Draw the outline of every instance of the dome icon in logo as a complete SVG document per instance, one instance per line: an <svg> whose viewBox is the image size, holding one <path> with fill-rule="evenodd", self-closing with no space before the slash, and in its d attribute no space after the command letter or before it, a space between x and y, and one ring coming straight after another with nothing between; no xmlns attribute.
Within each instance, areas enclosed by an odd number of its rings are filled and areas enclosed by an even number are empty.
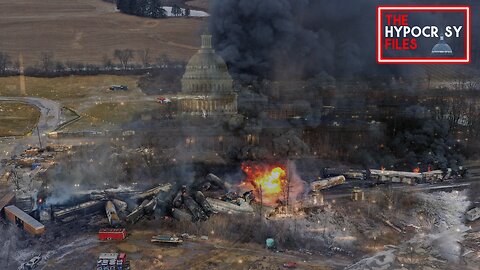
<svg viewBox="0 0 480 270"><path fill-rule="evenodd" d="M446 56L453 55L453 52L451 47L445 42L443 34L442 36L441 34L439 42L432 48L431 54L437 56Z"/></svg>

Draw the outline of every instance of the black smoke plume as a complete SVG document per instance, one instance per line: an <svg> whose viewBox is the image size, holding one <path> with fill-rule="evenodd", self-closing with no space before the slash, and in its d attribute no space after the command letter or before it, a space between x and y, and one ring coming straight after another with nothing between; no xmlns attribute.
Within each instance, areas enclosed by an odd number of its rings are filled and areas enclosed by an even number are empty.
<svg viewBox="0 0 480 270"><path fill-rule="evenodd" d="M351 161L369 167L384 167L388 169L411 170L418 167L422 171L426 171L430 169L440 169L446 171L448 167L457 171L464 161L465 146L461 141L457 141L449 132L449 122L442 119L437 119L433 117L426 108L419 106L411 106L400 112L390 121L386 121L387 128L384 147L380 149L374 145L369 149L360 149L354 153Z"/></svg>
<svg viewBox="0 0 480 270"><path fill-rule="evenodd" d="M452 4L452 1L419 0L415 1L378 1L366 0L344 1L318 0L214 0L211 6L211 15L210 28L214 36L215 47L226 60L232 72L240 79L251 81L259 79L282 80L302 79L325 74L339 78L391 76L405 76L417 71L406 65L377 65L375 55L375 15L377 6L390 4L405 5L419 5L423 4L438 5ZM476 18L479 14L478 3L462 0L454 3L456 5L466 4L472 6L472 31L479 24ZM424 14L430 22L432 17L442 26L442 15ZM478 48L478 39L473 35L473 56ZM474 64L478 60L473 58Z"/></svg>

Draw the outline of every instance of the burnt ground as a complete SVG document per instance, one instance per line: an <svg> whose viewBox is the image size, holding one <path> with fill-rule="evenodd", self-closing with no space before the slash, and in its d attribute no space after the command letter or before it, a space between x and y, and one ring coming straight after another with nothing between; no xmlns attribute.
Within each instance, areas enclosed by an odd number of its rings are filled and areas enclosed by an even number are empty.
<svg viewBox="0 0 480 270"><path fill-rule="evenodd" d="M232 237L237 232L233 230L219 230L220 226L213 233L208 230L207 222L184 227L179 223L146 219L126 230L131 233L125 242L99 243L97 239L97 229L108 226L103 215L79 217L72 222L65 224L46 223L48 232L40 238L33 238L23 234L12 226L5 226L5 230L0 233L7 238L0 239L4 249L0 259L0 269L16 269L21 262L28 261L35 253L41 253L44 259L38 269L62 269L67 265L79 269L92 269L100 252L126 252L132 261L132 269L282 269L282 263L293 261L299 264L298 269L341 269L368 254L372 254L384 249L386 245L395 245L410 239L412 235L400 234L385 224L385 220L391 220L394 225L408 224L409 213L398 209L411 210L414 200L405 194L401 196L392 194L388 191L375 194L371 194L365 202L352 202L348 200L335 202L335 211L325 211L312 215L309 228L304 229L316 237L322 233L310 224L316 223L315 218L321 218L318 222L321 228L323 220L329 217L334 229L339 232L347 226L347 231L344 236L336 235L338 240L356 237L359 251L355 259L339 254L325 254L297 249L293 251L273 252L264 249L261 241L240 236ZM187 240L183 245L177 246L158 245L150 243L151 236L159 234L180 234L186 232L196 232L195 240ZM478 233L472 233L467 237L466 248L473 251L468 260L478 260ZM199 240L201 235L208 235L210 240ZM281 233L277 232L276 238L281 238ZM475 222L473 230L479 230ZM353 226L356 230L352 230L348 226ZM370 201L375 198L376 204ZM391 210L388 204L392 204Z"/></svg>
<svg viewBox="0 0 480 270"><path fill-rule="evenodd" d="M376 214L381 212L396 225L399 221L399 217L405 216L396 210L387 211L378 206L360 207L360 212L352 211L354 202L337 201L333 218L348 216L344 212L350 210L351 218L345 223L335 221L335 231L340 232L342 227L349 223L361 232L352 234L357 238L358 252L352 257L339 253L320 253L318 249L312 248L308 250L297 249L274 252L265 249L260 240L254 239L255 235L243 235L243 231L221 230L222 226L210 227L211 221L187 225L175 221L160 219L147 219L127 228L129 235L125 241L119 242L100 243L97 239L98 228L108 227L104 215L82 216L69 223L58 224L54 223L47 223L47 232L43 237L35 238L25 235L12 226L7 226L2 234L8 237L3 241L14 241L5 248L13 250L0 260L0 269L16 269L21 262L28 261L34 254L41 253L43 260L38 269L63 269L67 264L70 268L81 269L93 269L99 253L108 252L126 252L131 260L132 269L283 269L283 263L292 261L299 265L298 269L342 269L368 254L374 254L382 250L388 245L394 245L404 242L414 236L410 234L399 234L375 218ZM186 239L182 245L176 246L152 244L149 239L154 235L162 234L169 235L175 234L179 236L185 232L196 235L195 239ZM478 257L478 233L472 233L466 240L467 249L474 251L469 256ZM327 212L313 215L311 218L331 219ZM303 228L311 234L318 229L314 227L315 221L311 219L310 228ZM309 239L290 238L290 241L301 241L303 246ZM278 229L273 237L279 240L283 235ZM374 232L379 232L373 240L365 236ZM200 240L201 235L207 235L209 240ZM347 239L352 237L337 237L337 240ZM297 228L302 231L302 225L300 221ZM321 230L313 235L322 235ZM478 226L472 226L476 232ZM246 228L254 223L247 223ZM223 216L219 215L213 221ZM339 204L345 204L342 208Z"/></svg>
<svg viewBox="0 0 480 270"><path fill-rule="evenodd" d="M41 269L60 269L66 265L79 269L93 269L99 253L106 252L126 252L130 258L132 269L239 269L283 269L283 263L290 262L296 262L299 269L319 269L340 269L349 264L349 259L341 257L335 258L328 258L314 254L309 255L304 253L291 251L275 252L267 250L260 245L234 243L221 240L210 234L208 240L200 240L200 235L193 239L188 239L181 245L175 246L154 244L150 243L151 236L159 234L171 234L172 232L161 230L160 221L144 221L136 225L125 241L119 242L101 243L96 240L96 232L81 233L67 245L57 249L56 253L49 258Z"/></svg>

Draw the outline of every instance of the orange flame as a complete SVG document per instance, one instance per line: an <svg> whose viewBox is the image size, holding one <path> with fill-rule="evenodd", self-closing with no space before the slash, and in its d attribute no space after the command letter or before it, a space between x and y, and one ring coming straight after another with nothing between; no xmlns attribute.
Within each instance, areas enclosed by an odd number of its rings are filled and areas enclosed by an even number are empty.
<svg viewBox="0 0 480 270"><path fill-rule="evenodd" d="M417 167L413 169L413 172L416 173L420 173L421 171L419 167Z"/></svg>
<svg viewBox="0 0 480 270"><path fill-rule="evenodd" d="M284 191L287 184L287 179L286 170L283 166L279 165L271 165L249 164L242 164L242 169L246 176L245 183L253 188L254 191L257 198L267 204L275 203L286 195Z"/></svg>

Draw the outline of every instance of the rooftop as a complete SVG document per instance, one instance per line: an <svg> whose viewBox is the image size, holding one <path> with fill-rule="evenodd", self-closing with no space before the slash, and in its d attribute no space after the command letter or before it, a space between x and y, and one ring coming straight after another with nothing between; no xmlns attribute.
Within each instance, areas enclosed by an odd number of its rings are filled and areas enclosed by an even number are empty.
<svg viewBox="0 0 480 270"><path fill-rule="evenodd" d="M5 210L14 214L14 215L25 223L26 223L38 230L44 228L44 225L39 222L35 219L17 207L13 205L12 205L5 207Z"/></svg>

